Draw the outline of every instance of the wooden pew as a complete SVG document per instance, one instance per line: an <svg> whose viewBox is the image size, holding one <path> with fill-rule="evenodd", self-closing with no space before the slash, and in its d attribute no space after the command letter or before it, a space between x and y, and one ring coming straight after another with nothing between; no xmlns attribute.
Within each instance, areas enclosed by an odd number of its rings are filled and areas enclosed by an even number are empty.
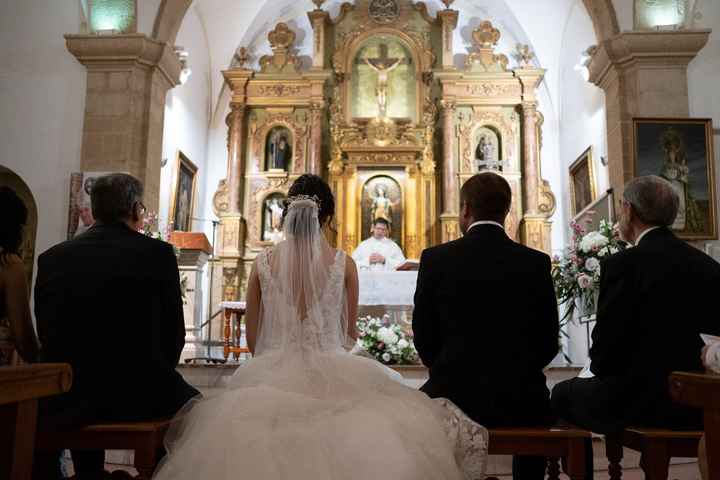
<svg viewBox="0 0 720 480"><path fill-rule="evenodd" d="M584 444L585 440L591 438L591 432L569 426L562 427L542 428L503 428L489 429L489 454L494 455L528 455L545 456L549 458L548 467L548 480L558 480L560 472L560 458L566 459L566 474L573 480L581 480L585 478L585 451ZM492 480L491 476L488 480Z"/></svg>
<svg viewBox="0 0 720 480"><path fill-rule="evenodd" d="M77 450L104 450L113 449L134 451L134 466L138 470L141 479L150 480L159 460L158 453L162 448L164 437L171 423L169 419L154 421L100 424L92 425L77 430L58 432L41 431L37 434L36 449L43 451L54 451L66 449Z"/></svg>
<svg viewBox="0 0 720 480"><path fill-rule="evenodd" d="M609 463L608 469L611 480L620 480L622 476L622 468L620 463L623 456L623 446L641 453L641 465L647 480L664 480L668 478L669 462L672 457L697 457L698 445L703 433L699 431L680 431L635 427L629 427L619 435L606 437L606 453Z"/></svg>
<svg viewBox="0 0 720 480"><path fill-rule="evenodd" d="M35 365L12 367L0 367L0 478L15 480L30 480L32 476L32 469L36 427L38 398L64 393L69 390L72 382L72 372L70 366L65 364L33 364Z"/></svg>
<svg viewBox="0 0 720 480"><path fill-rule="evenodd" d="M670 391L675 401L704 409L704 429L708 467L709 480L720 480L720 375L680 372L673 372L670 377Z"/></svg>

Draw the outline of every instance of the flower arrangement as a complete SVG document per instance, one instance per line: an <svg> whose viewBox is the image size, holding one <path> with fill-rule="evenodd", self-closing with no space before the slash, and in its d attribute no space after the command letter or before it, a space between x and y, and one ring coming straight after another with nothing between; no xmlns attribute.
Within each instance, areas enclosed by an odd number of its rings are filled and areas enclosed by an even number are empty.
<svg viewBox="0 0 720 480"><path fill-rule="evenodd" d="M399 325L391 323L389 316L385 315L382 319L369 317L360 318L357 323L359 336L357 341L357 345L383 364L413 364L418 362L418 355L411 336L407 334Z"/></svg>
<svg viewBox="0 0 720 480"><path fill-rule="evenodd" d="M582 226L574 222L571 223L572 233L572 242L563 258L555 257L552 275L559 304L567 304L567 309L562 320L563 325L571 318L575 310L579 306L583 312L594 313L596 309L596 300L599 287L601 269L600 258L617 253L626 247L621 241L614 225L602 219L598 230L587 232Z"/></svg>

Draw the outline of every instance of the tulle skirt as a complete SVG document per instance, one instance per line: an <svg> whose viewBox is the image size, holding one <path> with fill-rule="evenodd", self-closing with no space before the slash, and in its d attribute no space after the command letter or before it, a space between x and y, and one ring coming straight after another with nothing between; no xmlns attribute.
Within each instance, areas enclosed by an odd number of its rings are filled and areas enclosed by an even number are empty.
<svg viewBox="0 0 720 480"><path fill-rule="evenodd" d="M167 436L168 455L156 472L156 479L215 479L372 480L390 478L397 480L446 480L483 478L487 449L487 431L469 420L450 403L431 400L422 393L402 385L396 373L372 360L340 352L271 352L257 357L238 368L226 391L214 397L192 402L178 416Z"/></svg>

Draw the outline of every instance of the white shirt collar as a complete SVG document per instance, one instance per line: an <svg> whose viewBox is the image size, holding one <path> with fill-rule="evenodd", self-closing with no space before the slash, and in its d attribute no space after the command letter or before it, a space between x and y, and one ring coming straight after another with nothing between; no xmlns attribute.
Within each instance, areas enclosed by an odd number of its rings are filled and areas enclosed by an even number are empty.
<svg viewBox="0 0 720 480"><path fill-rule="evenodd" d="M657 226L653 226L655 227L651 227L643 231L637 238L634 244L635 246L639 245L640 242L644 236L650 232L659 228L661 227Z"/></svg>
<svg viewBox="0 0 720 480"><path fill-rule="evenodd" d="M476 226L481 225L494 225L499 227L504 230L504 226L501 224L497 222L493 221L478 221L473 223L468 227L467 232L468 232L473 228Z"/></svg>

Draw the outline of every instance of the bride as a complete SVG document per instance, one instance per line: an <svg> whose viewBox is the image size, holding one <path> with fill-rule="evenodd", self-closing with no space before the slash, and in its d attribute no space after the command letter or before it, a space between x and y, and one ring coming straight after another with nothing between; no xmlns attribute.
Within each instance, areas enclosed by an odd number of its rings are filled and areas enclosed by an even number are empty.
<svg viewBox="0 0 720 480"><path fill-rule="evenodd" d="M179 417L166 438L168 455L156 473L155 479L225 479L362 480L388 478L399 480L472 480L484 478L487 449L487 430L471 421L448 400L431 400L422 393L404 386L396 373L373 360L348 354L345 349L355 343L359 280L353 260L330 246L323 235L334 213L334 200L329 187L319 176L303 175L292 184L283 219L284 241L257 256L248 284L246 321L248 345L255 357L237 369L224 394L197 401Z"/></svg>

